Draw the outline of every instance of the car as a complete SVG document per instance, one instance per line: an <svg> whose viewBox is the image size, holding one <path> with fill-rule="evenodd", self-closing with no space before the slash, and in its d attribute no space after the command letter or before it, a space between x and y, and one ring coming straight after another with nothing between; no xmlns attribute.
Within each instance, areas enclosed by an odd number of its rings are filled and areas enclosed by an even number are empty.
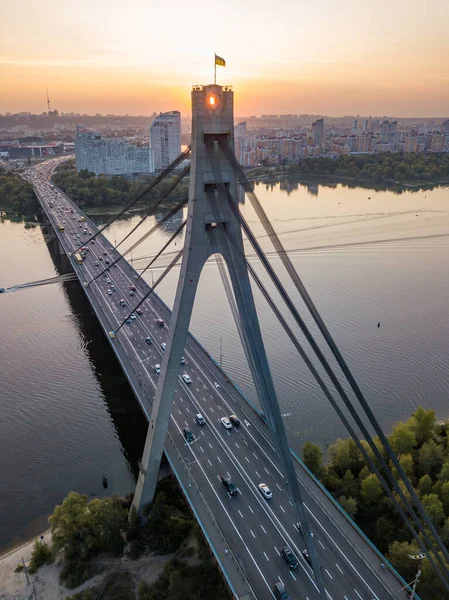
<svg viewBox="0 0 449 600"><path fill-rule="evenodd" d="M206 422L202 414L198 413L195 418L196 423L201 426L205 425Z"/></svg>
<svg viewBox="0 0 449 600"><path fill-rule="evenodd" d="M108 289L107 292L108 295L112 295L113 293L114 292L110 289Z"/></svg>
<svg viewBox="0 0 449 600"><path fill-rule="evenodd" d="M302 532L302 527L300 523L301 522L297 522L295 525L296 529L300 532ZM310 532L312 539L314 536L314 535L312 531Z"/></svg>
<svg viewBox="0 0 449 600"><path fill-rule="evenodd" d="M95 240L91 240L91 244L94 244L95 242Z"/></svg>
<svg viewBox="0 0 449 600"><path fill-rule="evenodd" d="M99 261L102 261L103 260L102 256L100 256L98 257Z"/></svg>
<svg viewBox="0 0 449 600"><path fill-rule="evenodd" d="M290 548L289 546L284 546L281 550L281 555L282 555L284 559L292 570L296 570L299 564L297 559L293 552Z"/></svg>
<svg viewBox="0 0 449 600"><path fill-rule="evenodd" d="M131 290L129 293L130 296L134 296L134 292Z"/></svg>
<svg viewBox="0 0 449 600"><path fill-rule="evenodd" d="M107 252L105 251L103 251L103 255L107 256Z"/></svg>
<svg viewBox="0 0 449 600"><path fill-rule="evenodd" d="M120 299L120 306L125 307L126 307L126 302L122 299Z"/></svg>
<svg viewBox="0 0 449 600"><path fill-rule="evenodd" d="M308 549L304 549L301 554L303 554L302 555L309 565L310 566L311 566L311 562L309 554L307 550Z"/></svg>
<svg viewBox="0 0 449 600"><path fill-rule="evenodd" d="M183 355L181 358L181 364L185 364L185 358Z"/></svg>
<svg viewBox="0 0 449 600"><path fill-rule="evenodd" d="M129 288L133 291L136 291L136 287L133 285Z"/></svg>
<svg viewBox="0 0 449 600"><path fill-rule="evenodd" d="M258 486L258 488L262 495L267 499L271 499L272 497L272 493L268 486L264 483L260 483Z"/></svg>
<svg viewBox="0 0 449 600"><path fill-rule="evenodd" d="M182 378L186 384L190 384L192 380L191 379L189 375L185 373L182 376Z"/></svg>
<svg viewBox="0 0 449 600"><path fill-rule="evenodd" d="M152 341L151 337L147 336L145 340L146 344L150 345L151 343L152 345Z"/></svg>
<svg viewBox="0 0 449 600"><path fill-rule="evenodd" d="M95 261L95 266L98 266L96 267L100 266L100 263L98 261Z"/></svg>
<svg viewBox="0 0 449 600"><path fill-rule="evenodd" d="M131 324L131 322L132 322L130 318L127 318L126 321L127 324Z"/></svg>
<svg viewBox="0 0 449 600"><path fill-rule="evenodd" d="M232 477L226 477L220 476L220 479L227 490L228 494L231 496L237 496L238 494L238 489L235 484L231 478Z"/></svg>
<svg viewBox="0 0 449 600"><path fill-rule="evenodd" d="M156 324L160 327L164 327L164 322L161 318L155 320Z"/></svg>
<svg viewBox="0 0 449 600"><path fill-rule="evenodd" d="M107 277L106 279L106 283L110 284L111 283L111 279L109 277L108 278L106 274L103 274Z"/></svg>
<svg viewBox="0 0 449 600"><path fill-rule="evenodd" d="M235 415L233 414L229 416L229 418L230 422L235 426L239 426L240 424L240 419Z"/></svg>
<svg viewBox="0 0 449 600"><path fill-rule="evenodd" d="M290 597L283 583L279 582L276 582L273 589L274 595L277 600L290 600Z"/></svg>
<svg viewBox="0 0 449 600"><path fill-rule="evenodd" d="M221 424L226 428L224 429L232 429L232 425L228 418L226 417L222 417L220 420Z"/></svg>
<svg viewBox="0 0 449 600"><path fill-rule="evenodd" d="M131 315L131 320L136 320L137 316L133 313Z"/></svg>
<svg viewBox="0 0 449 600"><path fill-rule="evenodd" d="M160 374L161 368L160 364L156 364L154 367L154 370L158 376Z"/></svg>
<svg viewBox="0 0 449 600"><path fill-rule="evenodd" d="M142 309L138 308L137 307L136 312L138 315L142 315Z"/></svg>
<svg viewBox="0 0 449 600"><path fill-rule="evenodd" d="M105 263L108 264L110 263L109 259L105 259Z"/></svg>
<svg viewBox="0 0 449 600"><path fill-rule="evenodd" d="M185 438L187 443L189 444L193 442L195 439L194 435L190 429L186 428L183 429L184 438Z"/></svg>
<svg viewBox="0 0 449 600"><path fill-rule="evenodd" d="M162 352L163 351L167 350L166 349L166 343L165 342L161 343Z"/></svg>

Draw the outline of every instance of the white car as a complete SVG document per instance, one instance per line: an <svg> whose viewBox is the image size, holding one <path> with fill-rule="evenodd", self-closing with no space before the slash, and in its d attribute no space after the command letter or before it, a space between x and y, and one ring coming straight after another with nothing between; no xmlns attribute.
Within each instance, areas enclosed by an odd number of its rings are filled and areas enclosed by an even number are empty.
<svg viewBox="0 0 449 600"><path fill-rule="evenodd" d="M183 355L181 358L181 364L185 364L185 358Z"/></svg>
<svg viewBox="0 0 449 600"><path fill-rule="evenodd" d="M261 482L258 486L259 490L264 497L264 498L269 499L273 498L272 497L272 493L266 484L262 483Z"/></svg>
<svg viewBox="0 0 449 600"><path fill-rule="evenodd" d="M156 364L154 368L154 370L158 376L160 374L161 368L160 364Z"/></svg>
<svg viewBox="0 0 449 600"><path fill-rule="evenodd" d="M222 417L220 420L221 424L226 428L224 429L232 429L232 425L228 418L226 417Z"/></svg>
<svg viewBox="0 0 449 600"><path fill-rule="evenodd" d="M186 384L190 384L192 381L189 375L185 373L182 376L183 379Z"/></svg>
<svg viewBox="0 0 449 600"><path fill-rule="evenodd" d="M164 342L162 343L161 344L162 351L164 351L165 353L166 347L166 343Z"/></svg>
<svg viewBox="0 0 449 600"><path fill-rule="evenodd" d="M113 293L111 289L108 289L107 292L108 295L112 295L112 293Z"/></svg>

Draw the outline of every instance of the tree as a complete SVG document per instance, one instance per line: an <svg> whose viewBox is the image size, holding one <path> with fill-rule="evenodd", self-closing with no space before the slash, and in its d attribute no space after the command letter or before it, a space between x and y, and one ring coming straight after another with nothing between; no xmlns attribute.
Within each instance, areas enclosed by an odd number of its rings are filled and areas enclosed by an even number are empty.
<svg viewBox="0 0 449 600"><path fill-rule="evenodd" d="M120 532L126 529L127 523L127 514L120 499L116 496L103 499L94 499L89 503L86 496L75 492L70 492L61 505L56 506L54 513L49 519L52 534L53 546L55 550L64 550L69 560L85 560L102 551L111 551L116 552L123 547L123 540Z"/></svg>
<svg viewBox="0 0 449 600"><path fill-rule="evenodd" d="M445 481L449 481L449 461L444 462L444 463L438 476L439 480L445 482Z"/></svg>
<svg viewBox="0 0 449 600"><path fill-rule="evenodd" d="M332 467L334 468L336 472L342 475L349 469L354 475L358 475L358 474L364 465L361 453L352 439L345 439L347 440L338 439L335 444L331 445L329 449L329 455Z"/></svg>
<svg viewBox="0 0 449 600"><path fill-rule="evenodd" d="M423 444L419 451L418 462L421 473L425 474L427 473L431 475L441 470L444 457L444 450L442 446L436 444L435 440L432 440Z"/></svg>
<svg viewBox="0 0 449 600"><path fill-rule="evenodd" d="M394 427L389 439L392 447L396 454L400 455L405 454L410 454L416 445L416 437L414 431L407 425L401 422Z"/></svg>
<svg viewBox="0 0 449 600"><path fill-rule="evenodd" d="M426 410L421 407L419 407L411 416L407 423L408 427L415 433L417 444L420 446L432 439L435 431L436 420L435 417L435 411L430 409Z"/></svg>
<svg viewBox="0 0 449 600"><path fill-rule="evenodd" d="M343 495L339 499L339 503L343 510L352 518L354 518L357 512L358 506L357 500L355 498L351 497L347 497Z"/></svg>
<svg viewBox="0 0 449 600"><path fill-rule="evenodd" d="M449 482L444 482L446 483L442 484L441 491L441 497L440 495L443 505L445 514L449 516Z"/></svg>
<svg viewBox="0 0 449 600"><path fill-rule="evenodd" d="M323 469L323 452L321 448L317 445L309 441L306 441L303 446L303 458L306 465L315 476L320 477L322 473Z"/></svg>
<svg viewBox="0 0 449 600"><path fill-rule="evenodd" d="M396 541L391 544L389 550L388 559L394 568L400 572L403 578L407 581L412 581L416 574L416 563L408 557L411 555L415 555L421 552L416 543L400 542Z"/></svg>
<svg viewBox="0 0 449 600"><path fill-rule="evenodd" d="M411 454L403 454L402 456L401 454L399 461L406 474L410 479L414 479L414 463L413 458Z"/></svg>
<svg viewBox="0 0 449 600"><path fill-rule="evenodd" d="M422 497L421 501L423 506L429 517L434 523L438 525L442 523L444 519L444 513L443 504L436 494L429 494Z"/></svg>
<svg viewBox="0 0 449 600"><path fill-rule="evenodd" d="M429 494L433 491L432 490L433 485L432 480L428 474L425 474L419 481L418 486L419 492L421 496L424 496Z"/></svg>
<svg viewBox="0 0 449 600"><path fill-rule="evenodd" d="M378 478L375 474L370 474L362 481L361 486L361 497L367 504L377 503L383 495L383 490Z"/></svg>

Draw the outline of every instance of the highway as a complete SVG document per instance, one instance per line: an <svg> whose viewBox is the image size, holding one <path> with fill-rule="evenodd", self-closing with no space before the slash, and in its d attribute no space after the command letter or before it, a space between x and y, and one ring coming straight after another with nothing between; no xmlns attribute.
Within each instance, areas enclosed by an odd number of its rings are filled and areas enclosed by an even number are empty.
<svg viewBox="0 0 449 600"><path fill-rule="evenodd" d="M284 582L292 600L316 600L319 596L308 564L301 553L305 547L301 532L296 529L294 512L287 494L277 456L264 423L193 337L189 336L173 404L169 434L191 478L213 510L213 514L241 568L245 573L257 598L261 600L273 598L273 586L276 581ZM407 599L407 591L399 591L404 584L392 571L380 569L382 559L321 490L299 462L297 470L326 585L329 600L364 600ZM111 331L116 329L149 289L146 282L137 278L137 273L124 258L116 266L109 265L120 256L104 235L98 235L94 243L89 243L83 264L72 263L81 283L88 282L109 267L88 289L109 321ZM164 353L161 344L166 341L171 311L153 294L141 306L142 312L123 326L111 344L124 353L132 365L133 374L126 372L143 389L139 399L147 416L151 414L151 404L158 379L155 366L163 363ZM26 177L35 187L44 210L54 228L65 251L70 254L91 236L82 232L86 228L92 235L97 229L88 218L82 223L83 213L65 194L51 187L48 177L58 159L28 170ZM296 570L291 570L279 552L284 545L290 545L300 564ZM236 497L230 497L220 479L220 475L231 476L240 491ZM220 418L236 414L242 423L227 430L221 423ZM267 483L274 496L267 501L257 488L260 483ZM183 427L187 427L194 433L195 441L187 445L183 435ZM203 427L195 422L196 413L201 413L207 422ZM191 377L191 383L185 383L181 377L185 373ZM160 317L165 321L163 328L155 323ZM64 225L64 232L57 231L59 222ZM125 299L126 307L120 305L120 299ZM226 567L227 552L222 561ZM173 451L167 445L167 454ZM145 341L150 336L152 344Z"/></svg>

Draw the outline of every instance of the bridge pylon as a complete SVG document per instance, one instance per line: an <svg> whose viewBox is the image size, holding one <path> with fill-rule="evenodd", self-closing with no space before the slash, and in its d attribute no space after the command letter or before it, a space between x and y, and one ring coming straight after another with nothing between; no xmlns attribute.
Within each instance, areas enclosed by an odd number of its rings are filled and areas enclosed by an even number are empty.
<svg viewBox="0 0 449 600"><path fill-rule="evenodd" d="M190 179L187 221L183 256L165 352L163 358L144 449L133 504L138 512L153 500L171 412L182 356L184 352L196 291L204 264L212 255L221 254L227 265L237 307L250 368L257 392L280 459L286 484L304 534L320 595L325 598L324 585L304 507L264 346L245 258L241 224L229 203L237 201L237 187L236 174L226 155L234 151L233 91L228 87L214 85L194 86L192 90L192 134Z"/></svg>

